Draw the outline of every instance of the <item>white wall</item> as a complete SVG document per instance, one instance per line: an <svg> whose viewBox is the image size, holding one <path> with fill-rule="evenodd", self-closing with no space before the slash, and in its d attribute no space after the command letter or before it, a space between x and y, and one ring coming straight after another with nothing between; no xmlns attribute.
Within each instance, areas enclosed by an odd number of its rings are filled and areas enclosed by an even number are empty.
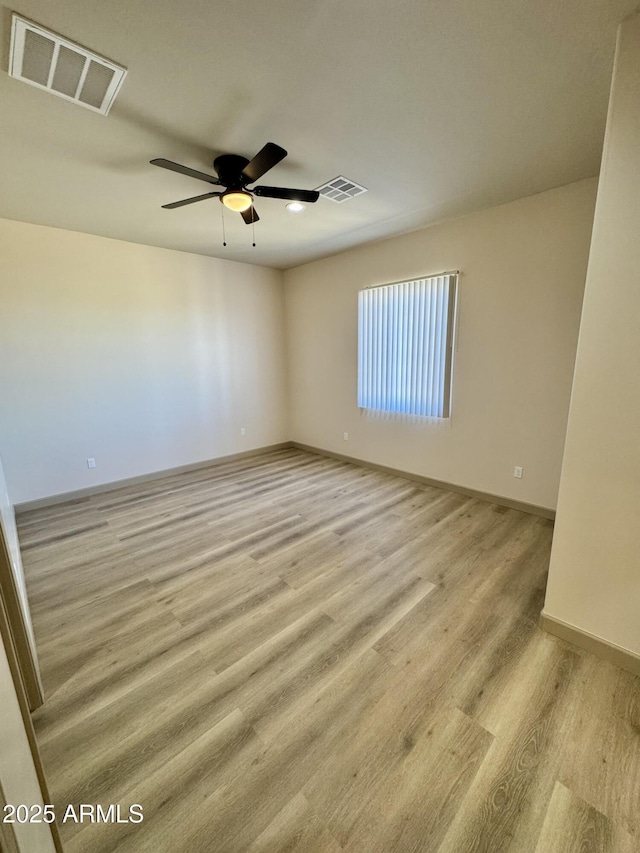
<svg viewBox="0 0 640 853"><path fill-rule="evenodd" d="M410 472L548 508L555 508L596 190L595 178L449 222L357 249L285 272L285 281L292 440ZM452 420L444 426L362 415L356 406L357 291L363 287L452 269L460 269L458 343L455 355ZM524 466L524 478L518 481L511 476L515 465Z"/></svg>
<svg viewBox="0 0 640 853"><path fill-rule="evenodd" d="M42 805L42 797L19 706L4 645L0 637L0 707L1 711L0 738L0 783L6 802L10 804ZM21 824L15 823L13 826L21 853L53 853L54 846L49 824Z"/></svg>
<svg viewBox="0 0 640 853"><path fill-rule="evenodd" d="M11 499L17 503L286 441L286 396L284 354L282 275L279 271L0 219L0 445ZM96 469L87 469L86 458L96 457Z"/></svg>
<svg viewBox="0 0 640 853"><path fill-rule="evenodd" d="M581 326L547 595L545 614L640 656L640 530L638 522L640 503L640 17L634 17L621 25L610 105Z"/></svg>

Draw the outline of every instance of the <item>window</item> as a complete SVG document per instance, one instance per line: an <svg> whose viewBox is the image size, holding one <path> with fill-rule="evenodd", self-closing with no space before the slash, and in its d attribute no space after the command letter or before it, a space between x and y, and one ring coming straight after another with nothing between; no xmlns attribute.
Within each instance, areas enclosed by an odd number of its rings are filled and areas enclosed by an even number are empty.
<svg viewBox="0 0 640 853"><path fill-rule="evenodd" d="M369 288L359 292L358 319L358 406L367 409L448 419L450 412L452 350L457 278L456 273L446 273L438 276Z"/></svg>

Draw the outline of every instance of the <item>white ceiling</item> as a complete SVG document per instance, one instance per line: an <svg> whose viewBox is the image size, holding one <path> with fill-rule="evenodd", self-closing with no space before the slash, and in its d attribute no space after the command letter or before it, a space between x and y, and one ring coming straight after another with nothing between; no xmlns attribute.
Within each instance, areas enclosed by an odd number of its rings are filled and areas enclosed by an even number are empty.
<svg viewBox="0 0 640 853"><path fill-rule="evenodd" d="M2 7L2 71L0 75L0 216L197 253L286 268L375 239L395 234L598 174L618 22L638 7L636 0L184 0L14 0L13 10L129 68L127 78L109 116L103 117L7 77L10 12ZM257 199L256 249L251 247L251 231L237 214L226 213L227 249L222 248L221 205L215 199L168 212L160 205L208 191L205 183L150 166L148 160L161 156L207 172L215 155L228 151L251 157L269 140L284 146L290 155L260 182L311 189L341 173L368 188L369 193L339 205L322 198L300 215L287 213L281 200Z"/></svg>

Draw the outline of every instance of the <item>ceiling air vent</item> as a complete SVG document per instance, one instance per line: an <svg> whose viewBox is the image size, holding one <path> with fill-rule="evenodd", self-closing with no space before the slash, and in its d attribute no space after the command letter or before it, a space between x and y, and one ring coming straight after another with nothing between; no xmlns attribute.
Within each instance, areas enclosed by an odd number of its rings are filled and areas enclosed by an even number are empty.
<svg viewBox="0 0 640 853"><path fill-rule="evenodd" d="M347 200L367 192L366 188L341 176L340 176L316 188L322 196L328 198L337 203L341 203Z"/></svg>
<svg viewBox="0 0 640 853"><path fill-rule="evenodd" d="M13 14L9 70L10 76L101 114L107 114L125 77L126 69L15 14Z"/></svg>

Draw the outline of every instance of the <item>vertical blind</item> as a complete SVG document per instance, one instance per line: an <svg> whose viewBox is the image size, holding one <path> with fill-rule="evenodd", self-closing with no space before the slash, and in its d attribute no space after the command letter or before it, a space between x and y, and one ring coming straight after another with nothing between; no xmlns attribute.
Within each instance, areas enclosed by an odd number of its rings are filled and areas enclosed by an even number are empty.
<svg viewBox="0 0 640 853"><path fill-rule="evenodd" d="M439 418L449 418L450 408L453 328L457 275L447 274L371 288L359 292L358 317L358 406L362 408Z"/></svg>

